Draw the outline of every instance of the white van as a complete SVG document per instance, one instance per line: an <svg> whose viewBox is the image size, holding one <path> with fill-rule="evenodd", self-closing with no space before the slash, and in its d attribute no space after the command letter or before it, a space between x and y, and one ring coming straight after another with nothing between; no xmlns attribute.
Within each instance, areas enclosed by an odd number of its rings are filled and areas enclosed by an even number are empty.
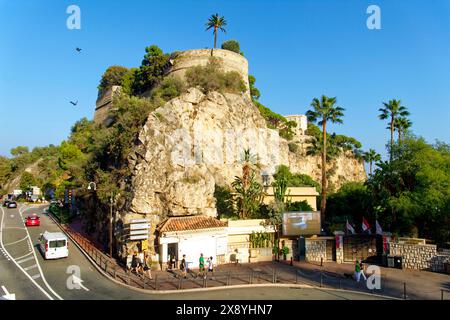
<svg viewBox="0 0 450 320"><path fill-rule="evenodd" d="M68 240L66 235L61 232L51 232L45 231L45 233L41 235L39 239L41 252L43 253L45 259L55 259L67 257L69 253L68 248Z"/></svg>

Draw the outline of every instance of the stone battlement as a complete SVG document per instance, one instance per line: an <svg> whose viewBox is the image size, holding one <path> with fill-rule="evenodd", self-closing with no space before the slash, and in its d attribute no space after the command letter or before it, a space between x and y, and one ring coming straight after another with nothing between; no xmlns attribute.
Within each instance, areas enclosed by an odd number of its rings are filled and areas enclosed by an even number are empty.
<svg viewBox="0 0 450 320"><path fill-rule="evenodd" d="M219 59L223 71L227 72L234 71L239 73L242 77L247 89L249 93L248 70L248 62L246 58L239 54L228 50L220 49L194 49L192 50L178 52L175 58L170 61L172 65L168 70L166 74L169 76L178 76L182 78L184 77L186 71L190 68L196 66L204 66L208 64L210 58L213 57Z"/></svg>

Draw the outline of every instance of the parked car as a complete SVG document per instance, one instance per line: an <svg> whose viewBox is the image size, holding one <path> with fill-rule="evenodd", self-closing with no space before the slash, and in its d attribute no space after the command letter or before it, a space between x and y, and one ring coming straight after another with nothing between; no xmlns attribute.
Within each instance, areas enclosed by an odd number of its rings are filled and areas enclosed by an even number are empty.
<svg viewBox="0 0 450 320"><path fill-rule="evenodd" d="M51 232L45 231L45 233L40 235L39 242L40 242L39 246L42 253L45 259L56 259L66 257L68 257L69 252L68 249L68 241L67 236L60 232Z"/></svg>
<svg viewBox="0 0 450 320"><path fill-rule="evenodd" d="M40 226L40 220L39 216L35 215L31 215L33 216L28 216L25 221L25 225L28 227L33 226Z"/></svg>
<svg viewBox="0 0 450 320"><path fill-rule="evenodd" d="M17 208L17 203L14 201L12 201L8 203L7 206L9 208Z"/></svg>

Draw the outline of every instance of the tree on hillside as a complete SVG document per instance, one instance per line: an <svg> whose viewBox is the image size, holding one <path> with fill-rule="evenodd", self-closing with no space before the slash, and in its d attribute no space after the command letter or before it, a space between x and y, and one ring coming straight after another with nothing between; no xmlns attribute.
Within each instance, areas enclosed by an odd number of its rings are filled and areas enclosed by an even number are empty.
<svg viewBox="0 0 450 320"><path fill-rule="evenodd" d="M369 165L369 174L372 175L372 167L373 163L375 163L379 161L381 161L381 155L377 153L374 149L369 149L368 151L363 154L364 161L368 163Z"/></svg>
<svg viewBox="0 0 450 320"><path fill-rule="evenodd" d="M394 133L397 119L400 117L406 117L410 114L405 107L401 105L401 100L392 99L387 103L383 102L384 107L379 109L380 113L378 118L382 120L390 119L389 128L391 136L390 141L390 149L391 147L390 155L390 159L392 162L392 149L394 145Z"/></svg>
<svg viewBox="0 0 450 320"><path fill-rule="evenodd" d="M250 218L256 214L258 210L263 192L263 187L257 180L256 174L258 169L257 158L251 154L250 149L246 149L243 154L242 161L242 177L236 177L232 185L234 189L236 198L236 208L241 219L245 219Z"/></svg>
<svg viewBox="0 0 450 320"><path fill-rule="evenodd" d="M248 79L249 81L250 94L253 101L257 101L260 97L260 91L255 86L256 79L253 75L249 75Z"/></svg>
<svg viewBox="0 0 450 320"><path fill-rule="evenodd" d="M122 86L124 77L128 72L129 70L125 67L117 65L113 66L108 67L108 69L103 73L101 81L98 87L99 92L105 91L109 89L113 86L115 85Z"/></svg>
<svg viewBox="0 0 450 320"><path fill-rule="evenodd" d="M320 208L322 217L322 221L324 221L326 207L327 185L327 122L336 123L343 123L342 118L344 109L336 105L337 101L335 97L330 98L324 95L320 98L322 99L314 98L311 104L312 109L307 111L306 114L309 122L317 122L318 126L322 126L322 150L321 154L322 158L322 164L321 168L322 172L322 186L321 203Z"/></svg>
<svg viewBox="0 0 450 320"><path fill-rule="evenodd" d="M395 124L395 130L397 130L398 134L398 142L400 143L402 139L402 137L412 125L412 121L405 117L401 117L399 118L398 118Z"/></svg>
<svg viewBox="0 0 450 320"><path fill-rule="evenodd" d="M10 152L14 157L16 157L20 156L29 152L29 148L25 146L18 146L16 147L11 149Z"/></svg>
<svg viewBox="0 0 450 320"><path fill-rule="evenodd" d="M206 31L212 28L213 28L214 40L214 48L216 48L217 42L217 36L219 28L223 32L227 33L224 27L228 24L227 23L225 19L224 16L219 16L219 14L217 13L211 16L208 20L205 26L206 26Z"/></svg>
<svg viewBox="0 0 450 320"><path fill-rule="evenodd" d="M36 179L33 174L30 173L26 171L25 170L22 174L19 185L21 190L24 191L28 191L31 187L36 185Z"/></svg>

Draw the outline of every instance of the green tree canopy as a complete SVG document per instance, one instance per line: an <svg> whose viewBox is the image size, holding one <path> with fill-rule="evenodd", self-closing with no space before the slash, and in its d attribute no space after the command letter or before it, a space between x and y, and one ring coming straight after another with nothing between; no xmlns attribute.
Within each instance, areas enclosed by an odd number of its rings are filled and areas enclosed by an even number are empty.
<svg viewBox="0 0 450 320"><path fill-rule="evenodd" d="M229 40L222 43L221 48L227 50L232 51L236 53L241 54L240 47L240 45L238 41L234 40Z"/></svg>

